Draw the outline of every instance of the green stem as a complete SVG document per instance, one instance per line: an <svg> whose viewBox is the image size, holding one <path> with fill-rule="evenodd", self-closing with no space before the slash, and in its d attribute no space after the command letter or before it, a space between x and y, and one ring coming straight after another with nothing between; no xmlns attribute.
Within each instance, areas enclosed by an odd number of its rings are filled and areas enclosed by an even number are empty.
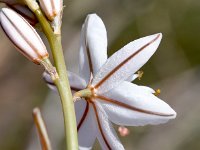
<svg viewBox="0 0 200 150"><path fill-rule="evenodd" d="M63 111L65 126L66 135L66 139L67 149L70 150L77 150L78 148L77 130L75 114L74 106L72 98L72 96L68 79L67 74L66 66L65 64L63 52L61 42L61 35L55 35L53 32L51 27L49 23L44 16L40 9L35 10L34 12L38 19L42 27L43 31L47 38L50 44L55 65L59 78L55 79L54 81L56 85L59 92L61 98Z"/></svg>

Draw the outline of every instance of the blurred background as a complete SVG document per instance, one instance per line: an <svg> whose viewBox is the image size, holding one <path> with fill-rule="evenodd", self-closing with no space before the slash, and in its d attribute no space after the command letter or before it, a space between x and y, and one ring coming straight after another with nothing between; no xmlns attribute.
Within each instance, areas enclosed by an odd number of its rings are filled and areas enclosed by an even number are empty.
<svg viewBox="0 0 200 150"><path fill-rule="evenodd" d="M163 39L157 51L147 64L141 70L145 71L142 80L136 80L136 84L149 86L155 89L159 88L162 91L159 97L169 103L177 113L177 118L163 125L139 127L128 127L131 132L128 136L120 138L123 144L127 150L200 150L200 119L199 115L200 111L200 15L200 4L199 0L178 0L174 1L170 0L102 0L100 1L96 0L72 1L64 0L65 5L63 23L63 46L65 50L65 56L68 64L67 68L72 71L77 72L77 66L80 32L82 23L88 13L96 13L101 17L104 22L108 32L108 54L110 55L127 43L137 38L160 32L163 33ZM50 92L42 79L41 75L43 71L42 67L36 65L30 62L19 54L4 34L0 29L0 123L0 150L38 150L40 147L36 132L33 126L32 109L37 106L41 108L54 149L63 149L64 142L62 112L60 102L56 93ZM96 142L94 149L99 150L99 144Z"/></svg>

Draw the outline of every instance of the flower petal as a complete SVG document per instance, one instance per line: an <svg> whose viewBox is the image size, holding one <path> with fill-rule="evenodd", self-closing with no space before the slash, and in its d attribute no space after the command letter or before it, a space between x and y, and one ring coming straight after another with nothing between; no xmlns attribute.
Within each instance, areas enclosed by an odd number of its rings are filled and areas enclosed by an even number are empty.
<svg viewBox="0 0 200 150"><path fill-rule="evenodd" d="M96 127L98 128L97 137L102 149L105 150L109 149L110 150L112 149L117 150L124 150L124 148L120 141L119 140L115 131L111 123L108 119L108 117L103 109L103 108L100 103L96 101L97 102L93 103L93 106L96 117Z"/></svg>
<svg viewBox="0 0 200 150"><path fill-rule="evenodd" d="M79 54L80 60L80 73L86 81L90 81L89 80L91 74L89 73L93 73L95 75L101 66L106 62L107 58L107 34L106 29L101 19L95 14L89 14L86 19L82 29L81 39L80 56Z"/></svg>
<svg viewBox="0 0 200 150"><path fill-rule="evenodd" d="M78 91L84 89L86 86L86 84L84 80L74 73L73 73L69 71L66 73L68 73L68 77L71 89L74 91ZM55 91L57 91L57 89L53 81L52 80L50 75L46 72L43 73L43 78L47 84L49 88Z"/></svg>
<svg viewBox="0 0 200 150"><path fill-rule="evenodd" d="M128 79L128 78L145 64L154 53L156 50L161 40L162 36L162 34L158 33L160 34L157 34L141 38L130 43L123 47L123 48L112 55L101 68L97 74L94 78L92 85L97 89L98 87L98 92L99 94L104 93L110 90L115 87L123 81Z"/></svg>
<svg viewBox="0 0 200 150"><path fill-rule="evenodd" d="M86 41L88 45L87 45L90 52L92 64L93 70L93 74L95 75L101 66L106 62L107 58L107 34L105 26L103 22L100 17L95 14L91 14L87 16L88 23L87 21L86 38L87 41Z"/></svg>
<svg viewBox="0 0 200 150"><path fill-rule="evenodd" d="M94 113L92 108L89 103L83 100L79 100L81 101L76 101L75 106L76 115L77 123L78 137L79 145L79 149L82 150L91 149L96 139L96 128L94 122Z"/></svg>
<svg viewBox="0 0 200 150"><path fill-rule="evenodd" d="M43 71L43 75L42 75L44 80L49 88L52 90L57 92L57 88L54 83L53 80L52 80L50 75L48 74L50 73L44 72Z"/></svg>
<svg viewBox="0 0 200 150"><path fill-rule="evenodd" d="M83 24L81 34L79 55L79 75L84 79L86 83L89 83L90 79L90 74L91 76L90 69L88 59L88 57L86 49L86 45L85 40L86 42L86 36L85 38L86 31L85 31L86 29L85 24Z"/></svg>
<svg viewBox="0 0 200 150"><path fill-rule="evenodd" d="M68 77L70 84L71 89L77 91L81 90L85 88L87 87L85 86L87 86L85 81L83 80L85 79L83 79L74 73L69 71L66 73L68 73Z"/></svg>
<svg viewBox="0 0 200 150"><path fill-rule="evenodd" d="M152 94L152 89L142 86L138 86L134 84L124 81L120 86L110 91L102 96L98 97L104 109L108 115L110 120L115 123L119 125L133 126L137 126L151 124L158 124L167 122L170 119L172 119L176 117L176 113L169 105Z"/></svg>
<svg viewBox="0 0 200 150"><path fill-rule="evenodd" d="M126 81L133 82L137 77L138 79L138 74L134 74L129 77L128 78Z"/></svg>

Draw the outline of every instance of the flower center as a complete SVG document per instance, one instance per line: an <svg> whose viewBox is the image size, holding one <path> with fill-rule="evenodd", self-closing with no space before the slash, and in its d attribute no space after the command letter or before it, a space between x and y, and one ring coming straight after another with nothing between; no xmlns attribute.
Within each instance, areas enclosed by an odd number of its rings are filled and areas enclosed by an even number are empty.
<svg viewBox="0 0 200 150"><path fill-rule="evenodd" d="M94 87L90 86L86 87L88 88L79 91L75 93L73 97L74 101L76 101L76 100L81 98L85 98L86 101L91 102L92 102L94 97L96 96L95 91L96 89Z"/></svg>

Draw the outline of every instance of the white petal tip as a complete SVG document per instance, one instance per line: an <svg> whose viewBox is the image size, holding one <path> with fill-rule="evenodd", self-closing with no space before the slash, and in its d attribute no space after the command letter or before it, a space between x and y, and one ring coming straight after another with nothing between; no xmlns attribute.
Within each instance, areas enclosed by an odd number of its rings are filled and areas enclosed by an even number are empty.
<svg viewBox="0 0 200 150"><path fill-rule="evenodd" d="M162 39L162 35L163 37L162 33L158 33L160 39Z"/></svg>
<svg viewBox="0 0 200 150"><path fill-rule="evenodd" d="M99 21L102 22L101 18L96 14L94 13L90 14L89 14L86 19L86 23L87 22Z"/></svg>
<svg viewBox="0 0 200 150"><path fill-rule="evenodd" d="M90 13L92 14L88 14L88 17L97 17L99 16L95 13Z"/></svg>
<svg viewBox="0 0 200 150"><path fill-rule="evenodd" d="M170 108L167 113L166 111L163 116L164 117L160 117L165 120L163 123L164 123L172 119L175 119L177 115L177 114L170 106ZM163 122L161 122L161 123L162 123Z"/></svg>
<svg viewBox="0 0 200 150"><path fill-rule="evenodd" d="M162 39L162 33L158 33L155 35L159 35Z"/></svg>
<svg viewBox="0 0 200 150"><path fill-rule="evenodd" d="M175 119L177 115L177 114L172 108L170 115L171 114L170 120L171 119Z"/></svg>
<svg viewBox="0 0 200 150"><path fill-rule="evenodd" d="M147 36L146 35L146 39L152 40L153 38L153 42L151 43L157 43L159 45L160 42L162 38L162 33L158 33L154 34L151 35ZM145 37L144 36L144 38L145 38Z"/></svg>
<svg viewBox="0 0 200 150"><path fill-rule="evenodd" d="M162 38L162 33L157 33L149 36L154 36L152 37L156 38L157 41L160 41Z"/></svg>

